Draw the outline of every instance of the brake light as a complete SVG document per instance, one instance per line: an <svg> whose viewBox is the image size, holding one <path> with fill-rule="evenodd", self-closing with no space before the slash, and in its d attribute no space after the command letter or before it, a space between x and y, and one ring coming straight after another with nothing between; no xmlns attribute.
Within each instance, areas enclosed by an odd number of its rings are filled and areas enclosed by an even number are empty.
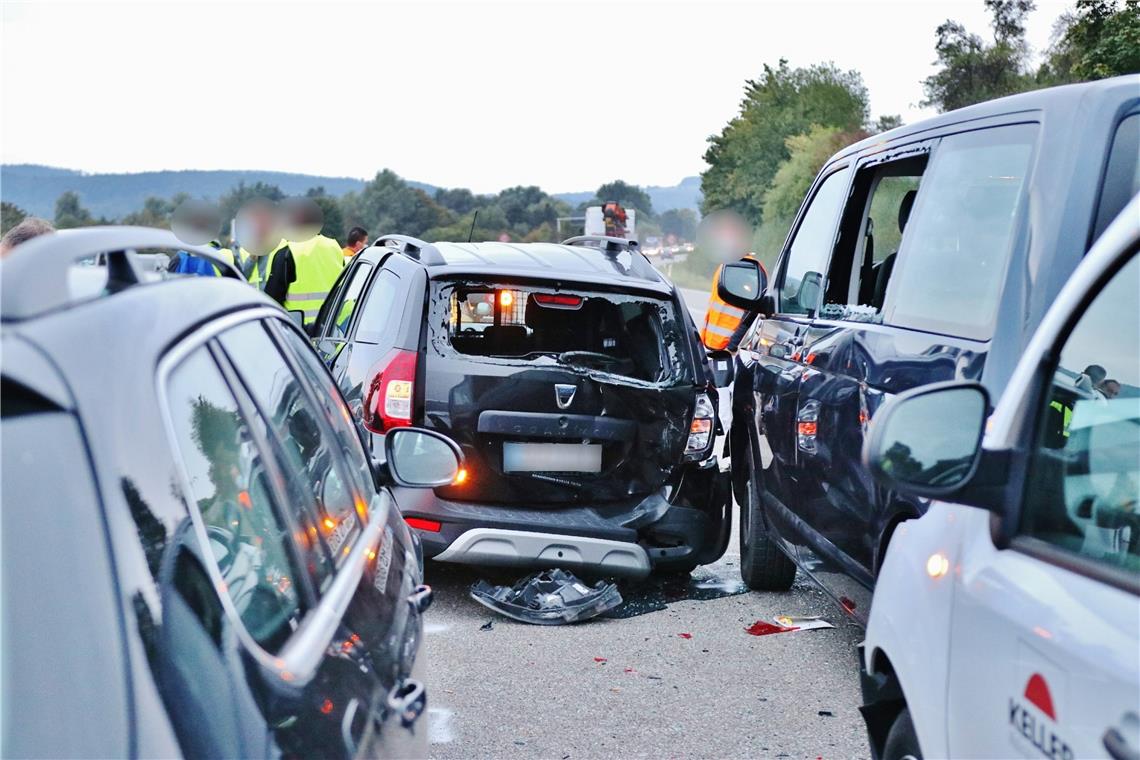
<svg viewBox="0 0 1140 760"><path fill-rule="evenodd" d="M394 349L376 365L379 369L373 373L367 387L363 410L363 421L366 428L373 432L382 433L391 428L411 425L417 358L417 352L403 349Z"/></svg>
<svg viewBox="0 0 1140 760"><path fill-rule="evenodd" d="M430 532L440 532L442 525L439 521L432 520L414 517L406 517L405 520L409 527Z"/></svg>
<svg viewBox="0 0 1140 760"><path fill-rule="evenodd" d="M580 308L583 302L582 297L578 296L558 294L536 294L533 296L536 303L544 307L570 309L576 309Z"/></svg>
<svg viewBox="0 0 1140 760"><path fill-rule="evenodd" d="M704 393L699 393L696 398L693 418L690 425L690 432L687 440L685 454L699 454L709 448L712 442L713 424L715 417L715 408L709 396Z"/></svg>

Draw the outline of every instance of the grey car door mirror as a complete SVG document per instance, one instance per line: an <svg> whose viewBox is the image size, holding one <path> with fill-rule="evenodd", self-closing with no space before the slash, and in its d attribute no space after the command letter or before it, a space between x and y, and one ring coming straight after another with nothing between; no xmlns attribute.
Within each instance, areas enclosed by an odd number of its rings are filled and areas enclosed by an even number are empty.
<svg viewBox="0 0 1140 760"><path fill-rule="evenodd" d="M393 481L400 486L428 488L450 485L462 477L463 456L457 444L447 437L435 431L411 427L400 427L386 432L384 441L387 471Z"/></svg>

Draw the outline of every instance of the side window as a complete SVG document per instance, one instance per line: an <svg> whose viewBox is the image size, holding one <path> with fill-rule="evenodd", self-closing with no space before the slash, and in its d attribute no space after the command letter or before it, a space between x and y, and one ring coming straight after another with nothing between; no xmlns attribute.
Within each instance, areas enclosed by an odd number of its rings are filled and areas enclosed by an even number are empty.
<svg viewBox="0 0 1140 760"><path fill-rule="evenodd" d="M376 276L361 308L356 335L357 340L364 343L382 344L391 342L390 337L399 326L399 321L404 300L402 293L400 278L390 270L382 269Z"/></svg>
<svg viewBox="0 0 1140 760"><path fill-rule="evenodd" d="M1034 451L1020 532L1094 561L1140 574L1140 316L1136 300L1140 289L1140 256L1136 255L1100 290L1063 344L1050 391L1041 405L1038 441Z"/></svg>
<svg viewBox="0 0 1140 760"><path fill-rule="evenodd" d="M912 212L888 291L892 301L885 319L892 324L979 340L990 338L1025 185L1037 130L1036 125L1017 125L970 132L943 137L923 178L923 190Z"/></svg>
<svg viewBox="0 0 1140 760"><path fill-rule="evenodd" d="M322 553L316 547L323 542L338 561L351 547L353 538L360 532L353 482L345 477L333 444L300 380L294 373L261 322L249 322L222 333L220 340L227 354L241 376L261 414L267 418L279 444L284 469L293 487L302 491L290 507L312 540L312 561L319 563ZM315 505L314 519L318 530L314 531L307 505Z"/></svg>
<svg viewBox="0 0 1140 760"><path fill-rule="evenodd" d="M295 581L299 574L291 559L288 544L292 531L281 518L271 494L265 463L234 398L207 348L199 348L174 369L168 384L169 406L179 453L187 473L192 503L205 524L213 557L225 583L225 590L250 635L268 652L277 652L301 620L303 610Z"/></svg>
<svg viewBox="0 0 1140 760"><path fill-rule="evenodd" d="M831 253L839 214L845 200L850 172L848 168L833 173L825 178L804 214L787 252L779 295L779 312L787 314L805 314L817 308L823 285L823 278Z"/></svg>
<svg viewBox="0 0 1140 760"><path fill-rule="evenodd" d="M864 321L880 321L887 285L893 273L902 239L916 199L921 178L927 164L925 145L907 147L909 155L863 167L856 174L842 220L837 244L828 269L824 307L820 315L825 318Z"/></svg>
<svg viewBox="0 0 1140 760"><path fill-rule="evenodd" d="M1140 192L1140 114L1132 114L1121 121L1118 127L1110 150L1093 232L1092 241L1096 240L1123 209L1131 199Z"/></svg>
<svg viewBox="0 0 1140 760"><path fill-rule="evenodd" d="M371 264L364 262L358 262L347 276L347 284L338 291L336 299L326 317L328 321L323 334L327 337L336 340L342 340L346 337L362 291L373 268Z"/></svg>
<svg viewBox="0 0 1140 760"><path fill-rule="evenodd" d="M292 351L301 369L301 373L316 391L316 396L324 411L326 420L333 431L350 468L350 473L362 494L371 495L375 490L371 475L371 466L366 456L364 447L352 417L339 391L308 343L291 330L283 328L280 332L284 341Z"/></svg>

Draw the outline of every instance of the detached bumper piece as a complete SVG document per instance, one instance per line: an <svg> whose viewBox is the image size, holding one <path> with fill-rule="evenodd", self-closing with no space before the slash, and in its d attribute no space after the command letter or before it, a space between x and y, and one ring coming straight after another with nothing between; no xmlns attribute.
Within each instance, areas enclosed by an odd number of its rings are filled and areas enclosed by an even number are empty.
<svg viewBox="0 0 1140 760"><path fill-rule="evenodd" d="M534 574L520 580L512 586L494 586L481 579L471 587L470 595L474 600L495 611L520 622L539 625L560 625L590 619L622 604L622 598L615 584L599 581L593 586L588 586L572 574L560 569L551 569Z"/></svg>

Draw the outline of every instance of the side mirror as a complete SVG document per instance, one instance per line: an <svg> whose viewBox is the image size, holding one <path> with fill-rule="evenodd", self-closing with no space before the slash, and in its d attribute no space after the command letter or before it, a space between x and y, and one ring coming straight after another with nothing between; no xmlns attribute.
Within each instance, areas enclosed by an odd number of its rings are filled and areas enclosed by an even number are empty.
<svg viewBox="0 0 1140 760"><path fill-rule="evenodd" d="M714 385L718 388L723 388L731 386L734 379L734 360L732 354L725 350L708 351L708 359Z"/></svg>
<svg viewBox="0 0 1140 760"><path fill-rule="evenodd" d="M875 479L886 487L915 496L947 499L992 509L1000 508L1000 499L991 507L991 498L981 498L989 484L975 481L987 478L975 478L985 454L981 446L989 408L988 392L980 384L969 382L946 382L920 387L904 393L886 403L873 417L863 449L863 461Z"/></svg>
<svg viewBox="0 0 1140 760"><path fill-rule="evenodd" d="M447 437L435 431L411 427L401 427L386 432L384 441L387 469L392 480L399 486L429 488L449 485L455 482L462 469L463 457L457 444Z"/></svg>
<svg viewBox="0 0 1140 760"><path fill-rule="evenodd" d="M768 284L766 273L759 263L750 259L727 263L721 267L717 283L717 294L722 300L731 305L749 311L758 311Z"/></svg>

